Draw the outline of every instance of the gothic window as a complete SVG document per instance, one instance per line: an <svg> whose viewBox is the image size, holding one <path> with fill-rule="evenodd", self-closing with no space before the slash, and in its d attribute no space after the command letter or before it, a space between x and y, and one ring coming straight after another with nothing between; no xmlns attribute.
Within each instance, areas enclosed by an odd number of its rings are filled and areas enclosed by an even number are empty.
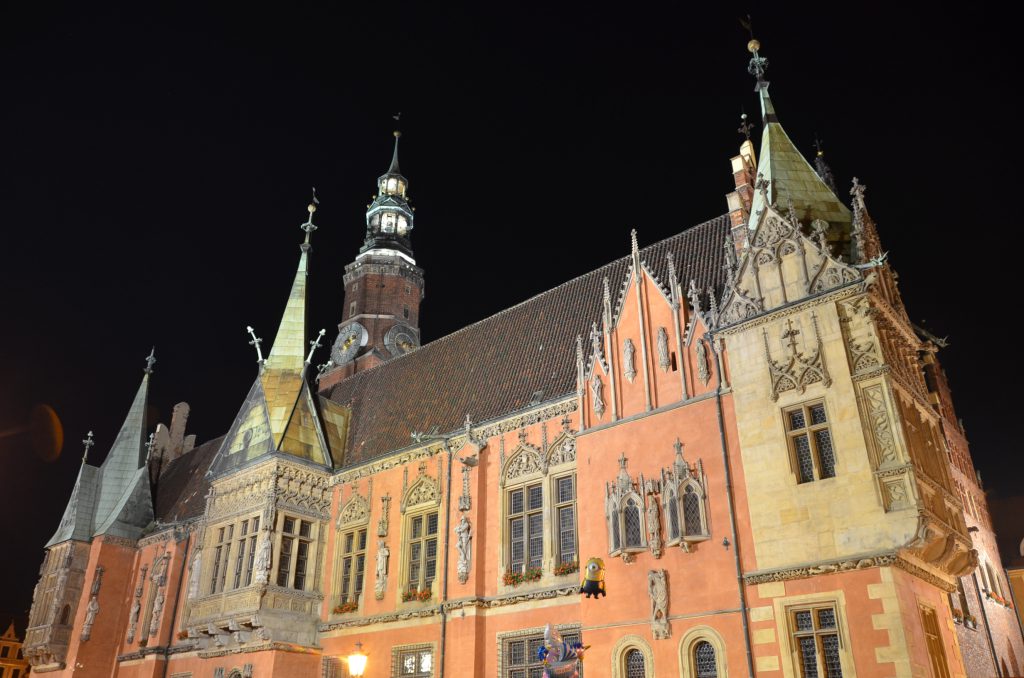
<svg viewBox="0 0 1024 678"><path fill-rule="evenodd" d="M662 509L666 516L667 532L667 545L674 545L682 541L693 542L708 539L710 534L707 510L706 479L702 464L699 459L695 469L691 469L682 455L682 444L677 441L675 460L670 468L662 470Z"/></svg>
<svg viewBox="0 0 1024 678"><path fill-rule="evenodd" d="M543 558L543 483L537 482L507 491L509 569L513 572L521 572L527 569L540 568Z"/></svg>
<svg viewBox="0 0 1024 678"><path fill-rule="evenodd" d="M555 504L556 528L558 532L558 552L557 557L559 563L567 563L578 562L576 523L576 483L575 474L557 477L554 482L555 486Z"/></svg>
<svg viewBox="0 0 1024 678"><path fill-rule="evenodd" d="M71 609L69 603L63 607L62 611L59 624L62 625L68 625L70 622L70 617Z"/></svg>
<svg viewBox="0 0 1024 678"><path fill-rule="evenodd" d="M408 516L406 533L407 579L408 592L429 591L436 576L437 570L438 514L436 509Z"/></svg>
<svg viewBox="0 0 1024 678"><path fill-rule="evenodd" d="M645 658L640 649L632 648L625 653L625 674L626 678L646 678L646 667Z"/></svg>
<svg viewBox="0 0 1024 678"><path fill-rule="evenodd" d="M832 605L823 605L789 609L789 620L791 640L799 676L803 678L842 678L843 674L840 653L840 638L837 622L836 608Z"/></svg>
<svg viewBox="0 0 1024 678"><path fill-rule="evenodd" d="M933 678L951 678L948 666L935 610L922 605L920 608L932 673Z"/></svg>
<svg viewBox="0 0 1024 678"><path fill-rule="evenodd" d="M343 533L341 541L342 547L340 597L341 602L357 602L362 592L364 579L367 538L367 528L360 528Z"/></svg>
<svg viewBox="0 0 1024 678"><path fill-rule="evenodd" d="M308 567L311 556L312 542L312 522L289 516L282 516L282 522L280 548L276 581L277 586L305 591L308 577Z"/></svg>
<svg viewBox="0 0 1024 678"><path fill-rule="evenodd" d="M350 318L356 315L357 306L357 302L353 300L350 304L349 309L349 316Z"/></svg>
<svg viewBox="0 0 1024 678"><path fill-rule="evenodd" d="M217 593L223 591L227 576L227 571L230 560L230 552L234 529L233 525L217 527L211 578L210 583L210 593Z"/></svg>
<svg viewBox="0 0 1024 678"><path fill-rule="evenodd" d="M714 648L708 641L702 640L697 643L694 648L693 659L693 663L694 669L693 673L696 678L717 678L718 675L716 657Z"/></svg>
<svg viewBox="0 0 1024 678"><path fill-rule="evenodd" d="M644 538L643 531L641 513L641 501L638 496L633 495L626 498L622 511L622 517L624 541L625 548L639 548L643 547Z"/></svg>
<svg viewBox="0 0 1024 678"><path fill-rule="evenodd" d="M503 678L540 678L544 673L544 666L538 655L538 651L544 642L544 635L542 629L526 633L520 632L509 634L503 638L499 636L500 655L499 660L499 675ZM570 646L574 643L581 642L581 637L578 627L570 630L560 629L563 641Z"/></svg>
<svg viewBox="0 0 1024 678"><path fill-rule="evenodd" d="M798 484L834 477L836 470L836 459L824 404L821 401L802 405L784 412L793 467L796 473Z"/></svg>

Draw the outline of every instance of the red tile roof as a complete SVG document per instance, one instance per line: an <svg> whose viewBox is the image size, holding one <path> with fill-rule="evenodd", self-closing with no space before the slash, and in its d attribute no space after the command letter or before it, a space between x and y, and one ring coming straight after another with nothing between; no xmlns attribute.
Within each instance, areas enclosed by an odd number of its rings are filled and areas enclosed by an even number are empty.
<svg viewBox="0 0 1024 678"><path fill-rule="evenodd" d="M630 264L628 255L406 354L341 381L330 393L332 401L353 407L348 447L343 457L335 452L335 462L347 467L410 446L412 431L425 432L436 425L442 434L461 428L468 413L476 423L493 419L526 407L536 391L543 390L542 401L548 401L576 391L575 341L578 334L586 339L592 322L601 320L602 278L608 276L614 305ZM723 283L723 243L730 226L728 216L721 216L642 249L641 258L664 286L668 283L667 252L673 253L677 274L685 291L692 278L702 291Z"/></svg>

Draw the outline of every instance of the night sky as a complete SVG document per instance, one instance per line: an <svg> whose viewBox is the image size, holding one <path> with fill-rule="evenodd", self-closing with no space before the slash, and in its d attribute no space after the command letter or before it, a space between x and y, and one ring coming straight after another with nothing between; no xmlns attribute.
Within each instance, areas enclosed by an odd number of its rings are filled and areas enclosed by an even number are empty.
<svg viewBox="0 0 1024 678"><path fill-rule="evenodd" d="M339 3L335 11L281 4L275 12L251 4L213 14L184 9L111 11L86 2L67 12L46 3L5 3L0 11L0 285L0 429L18 427L36 402L53 405L65 425L65 451L55 464L37 460L23 436L0 439L0 628L13 616L23 629L45 543L58 525L81 459L81 437L92 428L98 441L90 462L101 462L138 387L146 354L155 343L157 360L151 393L155 420L167 422L174 402L191 403L190 431L207 440L226 431L257 371L244 327L251 323L270 346L294 274L312 185L321 199L313 242L311 332L325 326L332 342L342 309L342 274L363 240L365 207L390 159L394 113L402 111L401 166L418 212L412 242L427 279L421 326L427 342L628 253L631 227L643 246L725 212L741 109L759 119L739 15L752 12L780 122L809 159L815 133L822 137L843 198L854 174L862 180L912 318L951 342L941 354L986 485L1001 497L1017 493L1022 464L1011 435L1018 414L1021 365L1008 323L1014 321L1019 181L1019 55L1013 53L1019 22L970 4L958 16L858 5L824 5L799 13L767 4L718 11L685 3L635 5L639 14L609 13L593 3L485 14L444 3Z"/></svg>

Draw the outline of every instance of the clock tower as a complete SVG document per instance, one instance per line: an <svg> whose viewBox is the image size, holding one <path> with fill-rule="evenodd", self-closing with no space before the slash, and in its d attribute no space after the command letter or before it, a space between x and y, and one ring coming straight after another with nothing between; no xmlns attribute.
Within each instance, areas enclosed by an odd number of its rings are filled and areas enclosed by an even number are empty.
<svg viewBox="0 0 1024 678"><path fill-rule="evenodd" d="M414 209L410 205L407 193L408 181L400 172L398 156L399 131L395 131L393 155L389 169L377 179L377 191L367 209L365 239L356 259L346 266L344 275L345 295L339 333L332 347L329 365L320 380L320 390L325 390L342 379L413 350L419 346L419 307L424 294L423 271L415 263L410 236L414 226Z"/></svg>

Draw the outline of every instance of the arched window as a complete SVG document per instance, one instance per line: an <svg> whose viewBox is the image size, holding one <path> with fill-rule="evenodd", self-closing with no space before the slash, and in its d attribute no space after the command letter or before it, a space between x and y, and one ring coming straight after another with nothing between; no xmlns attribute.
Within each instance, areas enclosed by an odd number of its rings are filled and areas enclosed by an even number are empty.
<svg viewBox="0 0 1024 678"><path fill-rule="evenodd" d="M689 483L684 487L682 506L684 521L685 536L701 536L705 535L702 505L702 499L699 492L694 483Z"/></svg>
<svg viewBox="0 0 1024 678"><path fill-rule="evenodd" d="M632 648L625 653L625 674L626 678L646 678L646 667L645 658L642 652L636 648Z"/></svg>
<svg viewBox="0 0 1024 678"><path fill-rule="evenodd" d="M694 675L698 678L717 678L718 674L714 647L707 640L702 640L695 645L693 655Z"/></svg>
<svg viewBox="0 0 1024 678"><path fill-rule="evenodd" d="M642 526L640 502L636 496L630 496L626 500L622 510L622 518L624 530L624 545L628 548L643 547L643 530Z"/></svg>
<svg viewBox="0 0 1024 678"><path fill-rule="evenodd" d="M666 506L670 508L664 512L668 515L669 533L668 537L670 542L676 542L680 537L680 525L679 512L675 509L678 500L674 489L670 489L666 494Z"/></svg>
<svg viewBox="0 0 1024 678"><path fill-rule="evenodd" d="M63 607L60 618L60 625L68 625L70 622L70 617L71 609L69 603Z"/></svg>
<svg viewBox="0 0 1024 678"><path fill-rule="evenodd" d="M709 538L710 534L707 512L706 489L707 485L702 463L698 460L695 468L691 468L689 464L683 457L683 445L678 439L675 444L675 458L671 467L662 470L661 476L662 496L662 510L666 514L668 527L667 545L671 546L685 542L696 542Z"/></svg>

